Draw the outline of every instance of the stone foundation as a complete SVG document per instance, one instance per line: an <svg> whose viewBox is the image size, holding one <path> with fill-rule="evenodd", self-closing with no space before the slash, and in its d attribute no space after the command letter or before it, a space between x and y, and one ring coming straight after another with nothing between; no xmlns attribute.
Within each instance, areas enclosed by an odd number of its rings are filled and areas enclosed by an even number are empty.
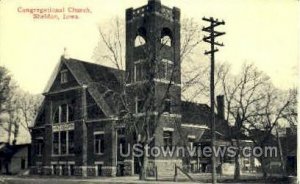
<svg viewBox="0 0 300 184"><path fill-rule="evenodd" d="M57 165L56 173L58 174L55 174L55 173L52 166L45 166L41 167L33 166L30 169L30 174L35 175L57 175L59 176L63 174L62 168L58 166ZM89 176L97 176L98 173L96 172L98 171L97 166L75 166L74 169L74 176L80 176L84 177ZM110 166L106 166L102 167L102 174L101 176L115 177L116 175L116 167ZM65 173L69 173L65 175L67 176L70 175L70 171L68 169L63 172ZM134 168L128 168L130 167L126 168L132 170ZM127 171L126 169L124 170Z"/></svg>
<svg viewBox="0 0 300 184"><path fill-rule="evenodd" d="M42 173L38 173L38 167L37 166L33 166L31 167L30 168L30 174L33 175L41 174Z"/></svg>
<svg viewBox="0 0 300 184"><path fill-rule="evenodd" d="M88 175L88 166L75 166L74 171L74 175L77 176L87 177Z"/></svg>
<svg viewBox="0 0 300 184"><path fill-rule="evenodd" d="M96 170L96 166L88 166L87 169L87 176L97 176Z"/></svg>
<svg viewBox="0 0 300 184"><path fill-rule="evenodd" d="M116 167L114 166L103 166L102 169L102 175L105 176L115 177L116 175Z"/></svg>
<svg viewBox="0 0 300 184"><path fill-rule="evenodd" d="M124 175L127 176L133 176L134 174L134 161L132 160L125 160L124 163Z"/></svg>
<svg viewBox="0 0 300 184"><path fill-rule="evenodd" d="M53 167L51 166L43 166L42 169L42 174L45 175L52 175L53 173Z"/></svg>

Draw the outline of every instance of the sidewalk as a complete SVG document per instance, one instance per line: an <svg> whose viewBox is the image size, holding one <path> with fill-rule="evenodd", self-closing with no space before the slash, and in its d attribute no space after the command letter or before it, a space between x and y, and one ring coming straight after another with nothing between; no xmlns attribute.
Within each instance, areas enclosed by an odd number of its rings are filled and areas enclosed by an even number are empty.
<svg viewBox="0 0 300 184"><path fill-rule="evenodd" d="M193 174L192 176L196 182L193 182L188 179L183 177L179 177L177 182L173 182L173 177L159 177L159 181L155 181L155 178L150 178L146 181L140 181L138 176L114 177L103 177L83 178L79 177L45 176L0 176L0 184L15 184L19 183L24 184L36 184L34 183L41 184L39 183L48 184L53 184L57 183L62 184L74 184L72 183L81 184L85 184L101 183L99 184L122 183L130 184L147 183L155 184L159 183L168 184L175 183L179 184L196 183L210 183L211 178L211 174ZM218 176L219 183L286 183L287 180L277 177L270 178L266 180L261 179L261 176L247 175L249 176L242 176L242 179L239 181L233 181L232 176L221 176L223 177Z"/></svg>

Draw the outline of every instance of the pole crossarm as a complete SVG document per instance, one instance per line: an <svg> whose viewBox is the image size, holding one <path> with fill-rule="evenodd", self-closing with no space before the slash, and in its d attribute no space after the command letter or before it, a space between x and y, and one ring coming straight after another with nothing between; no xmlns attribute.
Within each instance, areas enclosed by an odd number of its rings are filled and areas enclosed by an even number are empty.
<svg viewBox="0 0 300 184"><path fill-rule="evenodd" d="M214 37L216 37L221 36L225 34L225 32L221 32L213 30L214 27L208 26L210 27L205 27L201 30L209 33L211 33L212 32Z"/></svg>
<svg viewBox="0 0 300 184"><path fill-rule="evenodd" d="M205 51L205 53L203 54L207 55L211 54L215 52L218 52L220 50L216 49L215 50L209 51Z"/></svg>
<svg viewBox="0 0 300 184"><path fill-rule="evenodd" d="M204 17L201 19L208 22L218 23L224 25L225 25L225 24L224 20L220 21L218 19L214 19L213 17L208 18Z"/></svg>
<svg viewBox="0 0 300 184"><path fill-rule="evenodd" d="M216 27L220 25L225 25L225 23L222 19L222 21L217 20L219 19L215 19L212 17L208 18L204 17L201 19L210 23L210 25L206 27L204 27L203 26L202 31L209 33L209 36L204 36L203 41L211 44L211 51L205 51L205 54L212 54L218 51L218 49L215 49L215 46L224 46L224 44L215 41L215 38L227 34L224 32L222 32L214 30L215 28Z"/></svg>
<svg viewBox="0 0 300 184"><path fill-rule="evenodd" d="M213 37L205 37L204 36L203 41L208 43L212 43L212 38ZM215 44L213 45L224 46L224 44L222 43L217 42L213 42Z"/></svg>
<svg viewBox="0 0 300 184"><path fill-rule="evenodd" d="M216 134L215 133L216 128L215 123L215 114L214 110L215 104L215 86L214 77L215 71L214 73L215 67L215 53L219 51L217 47L216 49L215 46L224 46L224 44L215 41L215 38L221 36L225 34L225 32L221 32L213 30L218 26L221 25L225 25L225 21L219 21L218 19L214 19L213 17L208 18L204 17L202 20L209 22L211 24L207 27L203 27L202 31L209 33L209 36L204 36L203 41L209 43L210 45L210 49L209 51L205 51L204 55L210 55L211 57L211 62L210 83L210 103L211 101L210 108L211 128L211 145L212 149L215 149ZM217 176L216 167L217 159L215 155L212 155L211 159L212 165L212 182L213 184L217 183Z"/></svg>

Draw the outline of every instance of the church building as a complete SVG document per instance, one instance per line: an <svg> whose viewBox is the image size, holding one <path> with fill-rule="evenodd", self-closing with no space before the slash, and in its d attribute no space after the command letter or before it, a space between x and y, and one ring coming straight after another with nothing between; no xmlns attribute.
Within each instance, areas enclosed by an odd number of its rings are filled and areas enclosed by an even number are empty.
<svg viewBox="0 0 300 184"><path fill-rule="evenodd" d="M180 9L167 7L161 4L160 0L149 0L147 5L136 9L130 8L126 10L126 71L121 70L62 56L58 65L52 76L44 93L44 100L41 106L32 129L32 147L31 172L35 174L51 175L102 176L131 175L138 174L140 170L138 159L131 155L124 157L120 154L120 146L135 142L139 136L127 129L129 121L144 121L145 117L155 128L151 134L153 138L150 145L164 147L181 145L185 143L192 144L202 141L206 143L210 141L210 107L205 104L186 102L181 100L181 70L180 47ZM174 174L174 166L185 167L195 171L203 172L210 163L209 158L193 158L189 159L178 157L149 157L149 170L157 167L158 173L165 173ZM216 125L217 137L220 144L227 144L226 139L229 133L228 123L224 119L224 99L220 96L218 100L218 113L216 117ZM130 118L126 119L130 114Z"/></svg>

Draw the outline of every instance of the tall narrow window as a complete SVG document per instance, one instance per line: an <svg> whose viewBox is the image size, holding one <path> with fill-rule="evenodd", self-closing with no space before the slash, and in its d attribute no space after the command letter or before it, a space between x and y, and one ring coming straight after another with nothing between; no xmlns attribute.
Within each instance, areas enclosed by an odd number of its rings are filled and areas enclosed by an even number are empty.
<svg viewBox="0 0 300 184"><path fill-rule="evenodd" d="M66 70L62 70L60 74L61 78L61 84L67 83L68 81L68 71Z"/></svg>
<svg viewBox="0 0 300 184"><path fill-rule="evenodd" d="M158 67L157 65L158 69L158 73L157 71L158 75L158 78L161 79L165 79L166 77L165 72L166 74L165 65L167 65L163 62L159 62Z"/></svg>
<svg viewBox="0 0 300 184"><path fill-rule="evenodd" d="M98 173L97 174L98 176L102 176L102 164L98 164L97 167Z"/></svg>
<svg viewBox="0 0 300 184"><path fill-rule="evenodd" d="M69 166L70 170L70 175L73 176L75 175L75 169L74 164L70 164Z"/></svg>
<svg viewBox="0 0 300 184"><path fill-rule="evenodd" d="M58 155L59 153L59 132L55 132L54 134L53 132L53 153L54 155Z"/></svg>
<svg viewBox="0 0 300 184"><path fill-rule="evenodd" d="M164 112L166 112L170 113L171 111L171 100L168 96L164 101Z"/></svg>
<svg viewBox="0 0 300 184"><path fill-rule="evenodd" d="M65 123L69 122L74 121L75 117L73 107L71 105L65 104L61 104L63 105L58 106L54 114L53 121L54 125L56 123Z"/></svg>
<svg viewBox="0 0 300 184"><path fill-rule="evenodd" d="M173 63L168 62L166 66L166 70L165 68L166 72L166 78L167 80L171 80L172 76L173 75L175 75L173 73L174 67Z"/></svg>
<svg viewBox="0 0 300 184"><path fill-rule="evenodd" d="M55 121L52 123L59 123L60 121L60 107L58 107L55 112L54 115L53 121Z"/></svg>
<svg viewBox="0 0 300 184"><path fill-rule="evenodd" d="M67 116L68 118L67 112L68 114L67 109L67 104L63 104L62 106L61 104L61 112L60 117L61 115L60 120L61 118L61 123L63 123L67 122Z"/></svg>
<svg viewBox="0 0 300 184"><path fill-rule="evenodd" d="M60 174L59 167L57 164L54 164L53 167L53 171L54 175L59 175Z"/></svg>
<svg viewBox="0 0 300 184"><path fill-rule="evenodd" d="M70 154L74 154L74 131L69 131L68 134L68 153Z"/></svg>
<svg viewBox="0 0 300 184"><path fill-rule="evenodd" d="M142 113L144 108L144 103L145 101L144 100L137 97L136 100L136 113Z"/></svg>
<svg viewBox="0 0 300 184"><path fill-rule="evenodd" d="M54 132L53 135L53 154L56 155L63 155L74 154L74 131L72 130L73 131L68 131Z"/></svg>
<svg viewBox="0 0 300 184"><path fill-rule="evenodd" d="M69 105L68 106L68 122L71 122L75 120L74 109L73 111L73 106Z"/></svg>
<svg viewBox="0 0 300 184"><path fill-rule="evenodd" d="M104 145L104 134L102 133L100 134L95 134L94 137L94 150L96 154L103 154L104 152L104 148L105 150Z"/></svg>
<svg viewBox="0 0 300 184"><path fill-rule="evenodd" d="M61 151L62 156L63 155L67 154L67 132L63 131L64 132L60 132L60 139Z"/></svg>
<svg viewBox="0 0 300 184"><path fill-rule="evenodd" d="M118 132L119 144L117 145L122 146L122 151L121 149L122 153L125 153L126 149L126 143L125 132L125 128L120 128L119 130L118 128Z"/></svg>
<svg viewBox="0 0 300 184"><path fill-rule="evenodd" d="M195 137L191 136L188 136L188 146L192 149L194 147Z"/></svg>
<svg viewBox="0 0 300 184"><path fill-rule="evenodd" d="M120 139L119 137L119 145L122 146L122 151L121 149L122 153L127 153L125 152L126 150L126 138L125 137L121 137Z"/></svg>
<svg viewBox="0 0 300 184"><path fill-rule="evenodd" d="M143 63L141 62L137 62L139 63L135 63L134 68L134 80L135 82L139 81L143 81L145 79L144 75L145 77L145 74L143 70Z"/></svg>
<svg viewBox="0 0 300 184"><path fill-rule="evenodd" d="M68 176L69 175L68 170L68 166L66 164L62 164L61 167L63 177L64 176Z"/></svg>
<svg viewBox="0 0 300 184"><path fill-rule="evenodd" d="M37 156L41 156L43 153L43 141L42 140L38 140L35 144L35 153Z"/></svg>
<svg viewBox="0 0 300 184"><path fill-rule="evenodd" d="M158 78L161 79L171 80L172 74L174 69L174 65L172 61L168 60L164 60L166 59L162 60L158 65L157 68Z"/></svg>
<svg viewBox="0 0 300 184"><path fill-rule="evenodd" d="M163 134L164 147L167 148L167 147L171 148L173 143L172 144L172 140L173 132L171 131L164 131Z"/></svg>

